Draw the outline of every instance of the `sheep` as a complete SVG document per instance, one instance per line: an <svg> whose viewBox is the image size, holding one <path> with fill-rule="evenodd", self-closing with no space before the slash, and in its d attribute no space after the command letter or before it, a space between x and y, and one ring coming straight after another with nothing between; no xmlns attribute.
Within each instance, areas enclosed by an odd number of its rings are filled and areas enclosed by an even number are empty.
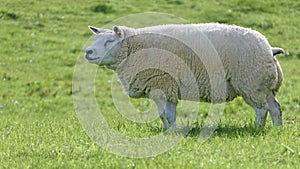
<svg viewBox="0 0 300 169"><path fill-rule="evenodd" d="M280 48L273 48L262 34L254 30L237 26L215 23L207 23L205 24L179 24L161 25L136 29L123 26L114 26L112 30L105 29L89 26L89 28L95 35L93 44L86 49L85 57L91 63L105 66L115 71L129 97L136 98L150 98L155 102L161 119L165 129L176 128L176 107L179 100L205 101L215 103L221 103L230 101L239 96L243 97L246 103L253 107L256 113L256 124L259 126L264 126L266 122L267 113L270 113L273 124L277 126L282 124L282 112L281 107L278 101L275 97L283 81L283 74L280 65L275 56L285 51ZM191 73L193 77L189 78Z"/></svg>

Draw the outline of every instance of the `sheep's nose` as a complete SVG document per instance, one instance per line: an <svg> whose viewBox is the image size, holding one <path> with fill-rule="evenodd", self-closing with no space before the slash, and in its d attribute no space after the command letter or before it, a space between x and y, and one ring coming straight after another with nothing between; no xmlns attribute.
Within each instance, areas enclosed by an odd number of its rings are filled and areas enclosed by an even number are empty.
<svg viewBox="0 0 300 169"><path fill-rule="evenodd" d="M86 49L86 54L93 54L93 50L91 49Z"/></svg>

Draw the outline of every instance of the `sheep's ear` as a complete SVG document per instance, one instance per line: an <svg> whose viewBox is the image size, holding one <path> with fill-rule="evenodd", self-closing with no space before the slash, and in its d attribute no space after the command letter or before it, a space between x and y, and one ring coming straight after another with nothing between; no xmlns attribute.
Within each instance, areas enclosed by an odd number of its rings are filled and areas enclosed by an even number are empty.
<svg viewBox="0 0 300 169"><path fill-rule="evenodd" d="M88 26L89 29L95 34L97 34L105 32L105 30L103 29L97 28L92 26Z"/></svg>
<svg viewBox="0 0 300 169"><path fill-rule="evenodd" d="M123 34L123 31L117 26L115 26L114 25L113 30L120 38Z"/></svg>
<svg viewBox="0 0 300 169"><path fill-rule="evenodd" d="M92 26L88 26L89 29L95 34L96 34L100 33L97 28Z"/></svg>

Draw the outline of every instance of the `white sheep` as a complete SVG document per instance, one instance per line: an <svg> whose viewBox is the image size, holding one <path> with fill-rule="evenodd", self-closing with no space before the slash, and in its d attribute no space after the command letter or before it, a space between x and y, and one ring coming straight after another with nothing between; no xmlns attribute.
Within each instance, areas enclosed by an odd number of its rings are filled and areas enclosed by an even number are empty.
<svg viewBox="0 0 300 169"><path fill-rule="evenodd" d="M267 114L269 111L274 125L282 125L282 113L280 105L275 96L279 89L283 80L283 76L281 68L274 55L284 52L282 48L272 48L265 37L257 31L237 26L231 26L223 24L211 23L204 24L162 25L136 29L120 26L116 26L111 30L89 27L92 32L96 34L94 44L86 49L86 59L91 63L102 65L114 70L117 74L130 97L139 98L144 97L153 99L156 104L165 128L176 127L176 108L178 99L204 101L218 103L232 100L238 96L242 96L245 101L255 109L257 125L265 125Z"/></svg>

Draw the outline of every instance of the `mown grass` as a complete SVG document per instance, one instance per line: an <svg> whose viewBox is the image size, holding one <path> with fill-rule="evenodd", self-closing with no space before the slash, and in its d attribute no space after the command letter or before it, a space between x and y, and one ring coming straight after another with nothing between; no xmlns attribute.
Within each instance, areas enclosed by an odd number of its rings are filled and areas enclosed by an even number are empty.
<svg viewBox="0 0 300 169"><path fill-rule="evenodd" d="M0 134L0 168L184 168L298 168L300 164L300 84L299 80L300 48L299 36L300 32L300 2L295 0L261 1L257 0L195 1L167 0L135 1L131 0L121 1L86 1L72 0L60 1L56 0L49 2L45 1L21 0L11 1L5 0L0 2ZM285 56L277 56L280 62L285 75L285 80L277 99L282 103L284 126L277 128L272 127L270 118L265 128L257 128L254 124L254 111L240 98L226 104L225 111L218 126L211 139L202 144L198 137L203 125L203 121L208 112L206 104L202 103L203 107L194 123L190 132L183 140L169 151L154 157L135 159L117 156L102 149L86 135L77 118L73 104L72 95L73 72L78 56L82 56L81 50L87 40L91 35L87 28L88 25L102 26L125 15L149 11L169 13L185 19L192 23L211 22L219 22L250 27L263 33L269 40L272 45L283 47L286 52ZM100 68L97 75L97 92L98 103L112 127L131 136L144 137L155 135L162 132L162 125L159 119L148 125L134 123L121 117L113 105L109 82L113 72ZM143 100L135 102L142 107L150 104Z"/></svg>

